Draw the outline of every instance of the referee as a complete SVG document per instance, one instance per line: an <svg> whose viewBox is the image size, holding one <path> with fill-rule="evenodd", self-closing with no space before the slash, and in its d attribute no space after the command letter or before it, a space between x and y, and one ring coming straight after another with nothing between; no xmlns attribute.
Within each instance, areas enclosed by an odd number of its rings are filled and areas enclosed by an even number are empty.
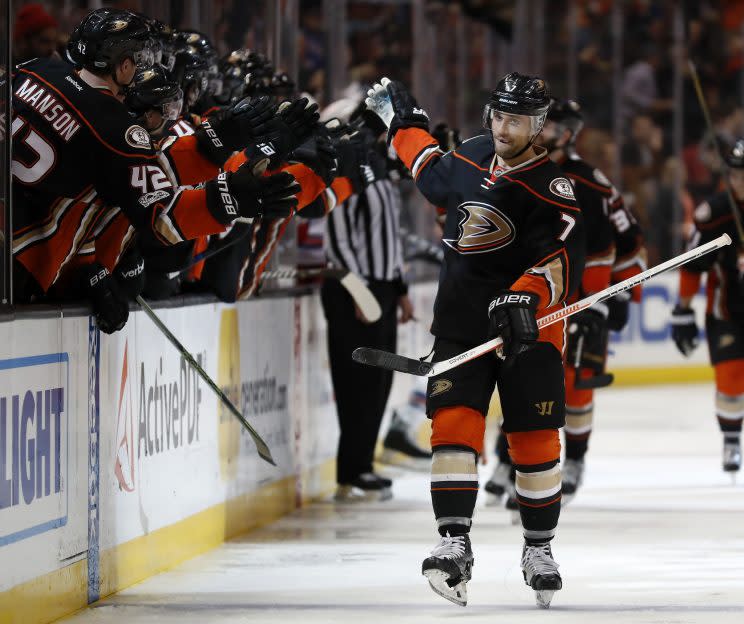
<svg viewBox="0 0 744 624"><path fill-rule="evenodd" d="M382 317L374 323L366 323L347 291L336 280L325 280L321 292L322 303L328 326L327 334L330 365L340 429L337 457L337 501L386 500L392 496L391 481L373 473L373 457L380 426L392 384L392 372L355 363L350 357L354 349L363 346L395 352L397 339L397 322L404 323L413 318L413 310L402 275L402 250L399 227L401 199L397 188L387 176L387 169L384 164L381 177L368 185L360 194L354 195L331 211L327 218L324 245L328 260L337 266L348 269L364 279L382 307ZM395 318L400 307L400 319Z"/></svg>

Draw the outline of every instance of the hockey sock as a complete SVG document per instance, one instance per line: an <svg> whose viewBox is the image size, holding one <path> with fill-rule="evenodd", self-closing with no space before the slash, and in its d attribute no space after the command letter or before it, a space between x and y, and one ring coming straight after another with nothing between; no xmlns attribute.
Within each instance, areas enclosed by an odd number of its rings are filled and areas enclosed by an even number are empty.
<svg viewBox="0 0 744 624"><path fill-rule="evenodd" d="M516 471L516 494L526 543L539 543L551 540L554 535L561 509L561 474L559 465L560 449L559 433L555 429L508 434L511 455Z"/></svg>
<svg viewBox="0 0 744 624"><path fill-rule="evenodd" d="M566 406L566 422L564 430L566 447L566 459L582 460L587 451L589 438L592 430L593 414L593 402L588 404L579 406Z"/></svg>
<svg viewBox="0 0 744 624"><path fill-rule="evenodd" d="M744 395L740 395L732 396L718 391L716 394L716 414L720 429L726 439L738 439L742 429L742 420L744 417Z"/></svg>
<svg viewBox="0 0 744 624"><path fill-rule="evenodd" d="M468 533L472 524L472 518L478 491L478 479L476 461L476 453L469 447L447 446L433 448L431 483L431 495L438 531L444 537L447 533L452 536Z"/></svg>

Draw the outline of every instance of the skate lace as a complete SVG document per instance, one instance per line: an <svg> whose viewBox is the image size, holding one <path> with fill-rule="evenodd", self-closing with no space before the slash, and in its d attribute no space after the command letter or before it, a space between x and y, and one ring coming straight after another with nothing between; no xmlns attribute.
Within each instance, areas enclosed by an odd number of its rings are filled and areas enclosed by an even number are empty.
<svg viewBox="0 0 744 624"><path fill-rule="evenodd" d="M534 573L539 575L546 574L551 574L556 572L559 566L553 559L549 543L534 545L527 546L523 557L523 566L528 566L532 569Z"/></svg>
<svg viewBox="0 0 744 624"><path fill-rule="evenodd" d="M465 536L460 535L458 536L444 536L436 547L431 552L432 556L451 559L455 559L464 555L466 550Z"/></svg>

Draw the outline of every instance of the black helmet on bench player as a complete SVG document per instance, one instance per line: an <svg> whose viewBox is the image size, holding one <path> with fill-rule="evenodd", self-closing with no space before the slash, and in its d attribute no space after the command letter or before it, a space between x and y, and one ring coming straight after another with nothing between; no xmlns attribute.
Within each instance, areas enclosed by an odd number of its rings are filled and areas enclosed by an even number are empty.
<svg viewBox="0 0 744 624"><path fill-rule="evenodd" d="M178 82L170 77L163 66L155 65L137 71L131 86L127 89L125 97L125 104L133 114L139 117L143 115L148 111L154 109L160 112L165 120L176 120L181 112L183 100L183 92Z"/></svg>
<svg viewBox="0 0 744 624"><path fill-rule="evenodd" d="M552 99L552 103L547 115L547 119L570 131L571 135L570 143L575 143L577 136L582 129L584 124L583 117L580 106L577 101L571 100L556 99Z"/></svg>
<svg viewBox="0 0 744 624"><path fill-rule="evenodd" d="M117 64L128 58L138 66L151 65L154 59L152 34L149 26L143 18L129 11L110 9L97 9L86 16L74 30L68 43L68 55L74 63L95 72L112 72Z"/></svg>

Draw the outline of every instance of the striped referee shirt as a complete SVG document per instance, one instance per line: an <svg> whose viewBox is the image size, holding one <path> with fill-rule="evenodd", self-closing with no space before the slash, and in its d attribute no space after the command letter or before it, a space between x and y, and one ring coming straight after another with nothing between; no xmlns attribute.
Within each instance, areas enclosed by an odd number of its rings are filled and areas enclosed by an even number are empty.
<svg viewBox="0 0 744 624"><path fill-rule="evenodd" d="M388 179L381 179L374 182L368 186L363 194L354 195L330 212L327 218L324 239L324 246L327 258L334 265L345 268L369 280L394 281L402 276L402 248L399 223L400 217L401 199L397 187Z"/></svg>

